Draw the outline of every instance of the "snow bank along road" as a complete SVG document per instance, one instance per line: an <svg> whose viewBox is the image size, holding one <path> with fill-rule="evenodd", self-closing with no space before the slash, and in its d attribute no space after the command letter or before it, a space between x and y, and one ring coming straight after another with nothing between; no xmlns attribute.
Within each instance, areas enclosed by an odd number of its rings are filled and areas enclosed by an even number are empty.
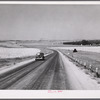
<svg viewBox="0 0 100 100"><path fill-rule="evenodd" d="M61 52L57 51L55 51L55 52L47 56L46 57L44 61L36 61L32 62L29 64L19 68L18 69L6 74L2 76L0 76L0 89L18 89L41 90L68 90L81 89L79 90L86 89L99 89L99 87L95 80L93 80L74 65L70 62L69 61Z"/></svg>

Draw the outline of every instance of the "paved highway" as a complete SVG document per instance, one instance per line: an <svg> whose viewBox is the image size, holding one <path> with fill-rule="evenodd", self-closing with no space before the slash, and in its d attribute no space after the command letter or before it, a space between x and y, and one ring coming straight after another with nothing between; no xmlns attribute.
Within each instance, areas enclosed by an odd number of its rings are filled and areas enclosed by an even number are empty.
<svg viewBox="0 0 100 100"><path fill-rule="evenodd" d="M22 66L19 68L12 71L1 76L0 77L0 89L13 90L47 90L96 90L100 89L100 88L99 84L88 75L85 74L80 68L76 66L71 62L60 52L55 51L55 52L47 56L46 56L45 60L41 61L35 61L27 65Z"/></svg>
<svg viewBox="0 0 100 100"><path fill-rule="evenodd" d="M21 68L9 73L8 74L1 77L0 80L0 89L21 89L32 90L30 89L35 90L47 90L51 89L53 90L57 89L55 90L69 89L68 84L66 80L64 67L62 61L59 56L59 53L55 51L54 53L47 56L44 61L35 61L28 65L21 67Z"/></svg>

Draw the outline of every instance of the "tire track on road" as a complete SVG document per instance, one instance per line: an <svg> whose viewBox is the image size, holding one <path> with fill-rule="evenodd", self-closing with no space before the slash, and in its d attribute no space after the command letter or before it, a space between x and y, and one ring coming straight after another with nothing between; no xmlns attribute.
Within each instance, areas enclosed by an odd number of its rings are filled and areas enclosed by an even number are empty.
<svg viewBox="0 0 100 100"><path fill-rule="evenodd" d="M7 89L8 88L16 82L27 75L29 73L34 70L42 64L45 62L43 61L41 62L40 60L37 64L37 62L34 62L28 65L24 66L20 69L2 78L0 78L0 89ZM48 56L47 56L45 61L49 59L51 56L52 58L52 54ZM35 65L35 66L32 65L36 64Z"/></svg>

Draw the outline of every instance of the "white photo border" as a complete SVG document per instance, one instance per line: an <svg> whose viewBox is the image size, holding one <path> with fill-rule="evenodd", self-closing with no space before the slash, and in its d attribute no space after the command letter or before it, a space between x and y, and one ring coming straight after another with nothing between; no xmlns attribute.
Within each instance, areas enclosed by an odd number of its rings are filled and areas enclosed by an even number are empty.
<svg viewBox="0 0 100 100"><path fill-rule="evenodd" d="M99 99L100 97L100 91L98 90L64 90L61 92L51 93L47 92L50 90L0 90L0 99L48 99L46 98L51 99L89 99L87 98L91 99L89 98L96 99L94 98ZM73 5L71 4L76 5L100 5L100 1L0 1L0 5L5 4L34 4L39 5L37 4L42 5Z"/></svg>

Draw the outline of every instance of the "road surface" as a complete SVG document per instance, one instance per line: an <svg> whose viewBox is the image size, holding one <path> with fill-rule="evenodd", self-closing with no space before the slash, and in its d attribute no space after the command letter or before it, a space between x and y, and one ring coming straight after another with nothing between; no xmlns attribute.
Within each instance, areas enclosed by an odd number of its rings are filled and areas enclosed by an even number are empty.
<svg viewBox="0 0 100 100"><path fill-rule="evenodd" d="M82 84L85 82L82 80L82 76L80 79L79 75L76 75L77 71L77 68L74 68L74 71L66 61L64 61L65 59L62 54L62 53L55 51L55 52L47 56L44 61L35 61L16 70L6 74L2 76L0 76L0 89L17 90L23 89L24 90L65 90L82 89L99 89L97 85L94 81L90 80L90 83L87 85L91 85L89 87L85 84ZM87 82L87 77L85 77L85 78ZM83 73L82 75L84 76ZM80 73L79 71L78 73ZM68 71L69 70L71 71Z"/></svg>
<svg viewBox="0 0 100 100"><path fill-rule="evenodd" d="M0 78L0 89L31 89L33 90L44 89L42 90L47 89L66 89L67 87L65 86L66 82L65 77L63 76L65 76L62 64L61 63L58 52L54 52L54 53L46 57L47 58L43 61L36 61L28 65L24 66L20 69L16 70L13 72L9 73L9 74L4 76Z"/></svg>

